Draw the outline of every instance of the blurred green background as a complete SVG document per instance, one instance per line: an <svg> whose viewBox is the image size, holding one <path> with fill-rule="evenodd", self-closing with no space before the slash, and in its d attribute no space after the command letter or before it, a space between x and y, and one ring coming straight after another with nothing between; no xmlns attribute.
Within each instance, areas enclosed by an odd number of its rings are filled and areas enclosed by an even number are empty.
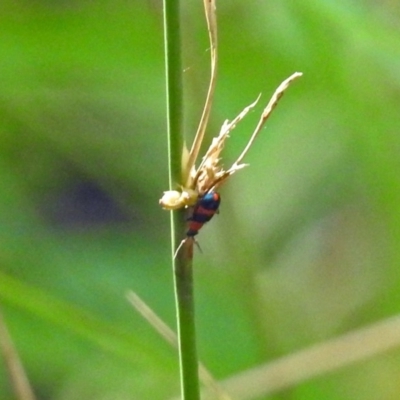
<svg viewBox="0 0 400 400"><path fill-rule="evenodd" d="M124 293L133 288L173 328L175 324L170 254L169 214L158 207L158 199L168 185L162 19L162 1L2 0L0 10L0 300L10 330L39 400L91 400L166 399L178 393L177 353L129 306ZM218 1L220 59L217 91L207 141L211 140L225 119L232 119L262 91L263 96L257 108L232 133L225 150L227 167L243 149L264 106L279 83L296 70L305 75L291 86L245 160L251 166L236 174L223 188L220 214L198 235L203 253L196 252L195 266L199 352L201 360L221 379L397 313L400 305L400 5L393 1ZM399 399L400 350L393 352L326 374L264 399ZM201 0L182 5L186 125L189 143L201 113L209 78L209 49ZM3 364L0 370L0 399L13 399Z"/></svg>

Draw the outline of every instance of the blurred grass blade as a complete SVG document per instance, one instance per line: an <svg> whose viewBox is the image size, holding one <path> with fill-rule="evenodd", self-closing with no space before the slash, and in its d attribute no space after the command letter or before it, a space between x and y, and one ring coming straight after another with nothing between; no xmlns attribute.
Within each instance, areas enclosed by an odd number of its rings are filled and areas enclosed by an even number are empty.
<svg viewBox="0 0 400 400"><path fill-rule="evenodd" d="M135 292L131 291L127 293L127 299L136 310L165 340L175 348L178 348L178 339L176 333L152 310ZM199 376L203 385L211 391L217 400L231 400L231 398L220 386L209 370L199 361Z"/></svg>
<svg viewBox="0 0 400 400"><path fill-rule="evenodd" d="M326 374L349 365L400 347L400 316L395 316L360 329L310 347L266 364L243 372L225 380L221 384L225 389L235 394L237 399L247 400L270 395L321 375Z"/></svg>
<svg viewBox="0 0 400 400"><path fill-rule="evenodd" d="M4 273L0 272L0 298L4 304L10 304L35 315L46 321L73 332L98 346L104 350L131 362L135 363L164 364L167 360L162 359L158 353L151 347L146 345L145 340L140 340L130 333L101 320L71 304L62 301L36 288L21 282L14 278Z"/></svg>

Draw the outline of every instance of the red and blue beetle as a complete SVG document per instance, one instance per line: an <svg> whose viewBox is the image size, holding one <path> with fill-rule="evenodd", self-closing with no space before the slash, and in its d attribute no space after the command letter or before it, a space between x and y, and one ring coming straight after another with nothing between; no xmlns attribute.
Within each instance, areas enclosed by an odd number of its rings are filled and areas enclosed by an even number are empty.
<svg viewBox="0 0 400 400"><path fill-rule="evenodd" d="M186 233L187 237L194 238L205 223L211 220L212 218L218 211L221 199L220 195L216 192L211 191L205 194L199 198L193 208L192 215L188 218L189 224L188 229Z"/></svg>

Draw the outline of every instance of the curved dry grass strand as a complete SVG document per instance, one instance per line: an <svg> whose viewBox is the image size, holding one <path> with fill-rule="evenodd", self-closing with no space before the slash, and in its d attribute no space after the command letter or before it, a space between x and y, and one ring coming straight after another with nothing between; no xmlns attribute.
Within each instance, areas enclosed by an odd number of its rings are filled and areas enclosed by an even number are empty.
<svg viewBox="0 0 400 400"><path fill-rule="evenodd" d="M133 291L132 290L127 293L127 298L130 303L143 318L173 347L178 348L178 339L176 333ZM220 400L231 400L231 398L220 386L217 381L203 364L199 362L199 377L201 382L209 391L213 393L213 399Z"/></svg>
<svg viewBox="0 0 400 400"><path fill-rule="evenodd" d="M0 348L4 361L16 399L19 400L35 400L35 396L31 387L23 366L8 330L8 329L0 308Z"/></svg>
<svg viewBox="0 0 400 400"><path fill-rule="evenodd" d="M285 91L294 80L303 75L299 72L295 72L289 77L280 84L273 94L269 102L264 110L256 127L248 143L245 148L232 167L233 169L239 165L243 159L253 143L255 139L259 133L274 109L283 95Z"/></svg>
<svg viewBox="0 0 400 400"><path fill-rule="evenodd" d="M395 316L341 336L310 347L266 364L243 372L220 382L221 386L231 393L235 393L235 399L248 400L269 395L313 378L364 360L383 353L394 348L400 347L400 316ZM211 399L211 395L204 398Z"/></svg>
<svg viewBox="0 0 400 400"><path fill-rule="evenodd" d="M190 174L194 166L197 159L208 123L212 105L216 85L217 75L217 64L218 60L217 43L217 29L216 6L215 0L204 0L205 12L210 43L211 61L211 70L210 83L204 107L197 131L190 152L187 164L185 167L186 174L185 179L186 186L190 186Z"/></svg>

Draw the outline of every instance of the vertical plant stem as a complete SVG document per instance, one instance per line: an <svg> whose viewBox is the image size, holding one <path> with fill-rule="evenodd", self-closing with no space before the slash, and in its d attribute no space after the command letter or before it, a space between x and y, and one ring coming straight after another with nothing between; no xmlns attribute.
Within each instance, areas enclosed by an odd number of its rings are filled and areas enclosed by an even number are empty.
<svg viewBox="0 0 400 400"><path fill-rule="evenodd" d="M198 367L198 362L196 344L194 301L193 278L192 262L193 256L193 243L187 241L183 246L177 259L174 266L175 286L176 301L177 307L178 326L177 331L178 335L182 394L183 400L200 400L199 388Z"/></svg>
<svg viewBox="0 0 400 400"><path fill-rule="evenodd" d="M177 257L173 256L177 245L184 236L186 222L184 210L172 211L171 222L172 253L177 316L177 324L182 396L183 400L200 400L199 390L198 363L196 345L194 304L192 263L193 259L193 242L189 240L185 242ZM168 155L169 159L169 177L170 189L174 189L176 184L182 182L181 158L183 146L183 103L181 50L180 11L179 0L164 0L164 25L165 47L167 94Z"/></svg>

